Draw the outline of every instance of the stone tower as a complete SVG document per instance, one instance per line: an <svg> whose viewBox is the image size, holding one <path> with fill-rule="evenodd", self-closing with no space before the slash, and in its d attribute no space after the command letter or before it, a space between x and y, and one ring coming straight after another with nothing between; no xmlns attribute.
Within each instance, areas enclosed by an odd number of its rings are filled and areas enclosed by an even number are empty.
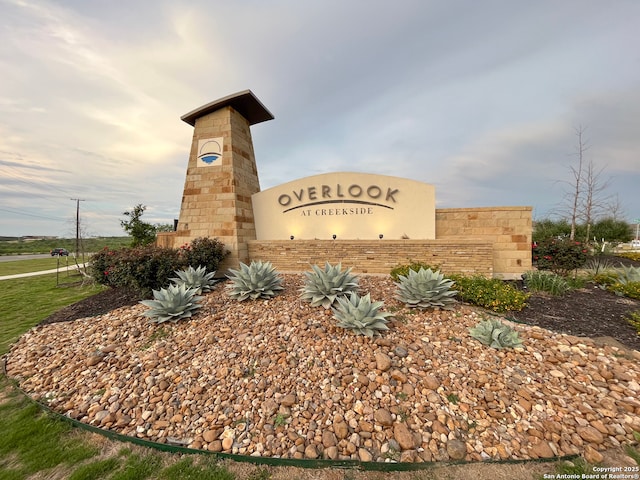
<svg viewBox="0 0 640 480"><path fill-rule="evenodd" d="M260 191L250 126L274 118L249 89L217 100L185 114L181 119L194 127L193 136L177 228L169 242L167 237L162 243L178 247L198 237L218 238L232 252L220 267L219 274L230 268L235 268L242 262L248 262L247 241L256 239L253 208L250 196Z"/></svg>

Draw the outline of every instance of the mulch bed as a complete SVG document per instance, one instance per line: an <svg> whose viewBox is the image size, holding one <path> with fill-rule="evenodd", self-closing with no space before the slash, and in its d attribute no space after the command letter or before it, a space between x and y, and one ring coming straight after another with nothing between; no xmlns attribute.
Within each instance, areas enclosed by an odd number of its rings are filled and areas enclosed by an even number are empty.
<svg viewBox="0 0 640 480"><path fill-rule="evenodd" d="M594 338L603 337L613 338L628 348L640 350L640 335L628 322L626 318L631 312L640 312L640 301L617 296L593 284L588 284L586 288L574 290L560 297L537 293L531 296L527 307L520 312L514 312L506 316L511 320L518 322L537 326L557 332ZM73 320L79 318L101 315L119 307L136 304L139 300L138 294L124 289L110 289L64 308L43 320L42 324ZM626 265L640 266L640 262L615 257L611 260L615 263L623 260Z"/></svg>
<svg viewBox="0 0 640 480"><path fill-rule="evenodd" d="M520 312L515 312L509 315L510 319L522 323L539 326L543 328L557 332L570 334L575 336L598 337L611 337L629 348L640 350L640 335L628 322L625 317L632 312L640 312L640 301L629 299L615 295L590 283L586 288L572 291L560 298L542 294L534 294L529 300L527 307Z"/></svg>

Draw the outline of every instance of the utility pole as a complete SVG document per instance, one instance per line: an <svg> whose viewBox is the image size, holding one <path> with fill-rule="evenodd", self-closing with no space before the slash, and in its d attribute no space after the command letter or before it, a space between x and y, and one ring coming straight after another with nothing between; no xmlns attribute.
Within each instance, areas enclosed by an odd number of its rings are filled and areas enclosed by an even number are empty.
<svg viewBox="0 0 640 480"><path fill-rule="evenodd" d="M72 201L76 201L76 239L75 254L76 258L78 257L79 249L80 228L79 215L79 207L80 201L86 201L83 199L75 198L71 198Z"/></svg>

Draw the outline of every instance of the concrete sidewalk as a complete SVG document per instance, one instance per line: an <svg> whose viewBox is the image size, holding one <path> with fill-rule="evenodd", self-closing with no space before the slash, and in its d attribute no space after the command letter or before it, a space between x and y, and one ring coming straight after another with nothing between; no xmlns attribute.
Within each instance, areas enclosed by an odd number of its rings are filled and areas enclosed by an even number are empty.
<svg viewBox="0 0 640 480"><path fill-rule="evenodd" d="M28 277L42 275L56 273L57 271L62 272L66 272L70 270L74 270L79 267L75 265L66 267L62 267L59 269L54 269L42 271L35 272L31 272L19 274L0 276L0 281ZM79 265L81 267L85 267L89 264L87 263Z"/></svg>

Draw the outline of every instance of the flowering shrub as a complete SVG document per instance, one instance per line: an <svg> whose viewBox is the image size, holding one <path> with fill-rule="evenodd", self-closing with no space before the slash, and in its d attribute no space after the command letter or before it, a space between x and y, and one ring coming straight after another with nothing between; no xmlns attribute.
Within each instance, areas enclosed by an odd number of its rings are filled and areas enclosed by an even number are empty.
<svg viewBox="0 0 640 480"><path fill-rule="evenodd" d="M589 252L587 246L579 242L566 239L549 239L532 244L532 263L540 270L549 270L559 275L566 276L572 271L584 266L589 256Z"/></svg>
<svg viewBox="0 0 640 480"><path fill-rule="evenodd" d="M636 252L625 252L621 253L618 253L617 256L630 259L636 261L640 261L640 253Z"/></svg>
<svg viewBox="0 0 640 480"><path fill-rule="evenodd" d="M91 257L90 271L93 278L99 283L115 287L125 287L140 291L144 295L154 290L158 290L165 286L169 283L169 279L175 271L185 267L184 260L178 255L178 250L151 246L135 247L116 250L105 249Z"/></svg>
<svg viewBox="0 0 640 480"><path fill-rule="evenodd" d="M109 285L109 276L110 272L109 269L112 265L111 257L115 254L116 250L111 250L105 246L102 250L92 256L90 260L89 271L92 278L97 282L104 285Z"/></svg>
<svg viewBox="0 0 640 480"><path fill-rule="evenodd" d="M608 290L621 296L636 299L640 299L640 282L629 282L625 283L615 283L607 287Z"/></svg>
<svg viewBox="0 0 640 480"><path fill-rule="evenodd" d="M197 266L202 265L208 270L213 266L217 267L220 262L228 253L218 240L204 239L196 239L192 243L177 249L149 246L111 250L106 248L92 256L90 264L90 274L98 283L114 287L125 287L139 291L143 297L149 294L154 290L159 290L168 285L175 272L194 264L191 262L197 262Z"/></svg>
<svg viewBox="0 0 640 480"><path fill-rule="evenodd" d="M635 328L639 336L640 334L640 311L630 312L626 317L626 318L629 324Z"/></svg>
<svg viewBox="0 0 640 480"><path fill-rule="evenodd" d="M508 311L519 311L524 308L530 295L499 279L488 279L484 277L478 276L467 277L462 275L449 275L449 278L455 282L453 287L458 291L457 295L460 299L469 303L475 304L499 313L504 313Z"/></svg>
<svg viewBox="0 0 640 480"><path fill-rule="evenodd" d="M617 273L614 271L608 271L606 272L600 273L590 276L589 279L594 283L601 286L609 286L615 284L617 281Z"/></svg>

